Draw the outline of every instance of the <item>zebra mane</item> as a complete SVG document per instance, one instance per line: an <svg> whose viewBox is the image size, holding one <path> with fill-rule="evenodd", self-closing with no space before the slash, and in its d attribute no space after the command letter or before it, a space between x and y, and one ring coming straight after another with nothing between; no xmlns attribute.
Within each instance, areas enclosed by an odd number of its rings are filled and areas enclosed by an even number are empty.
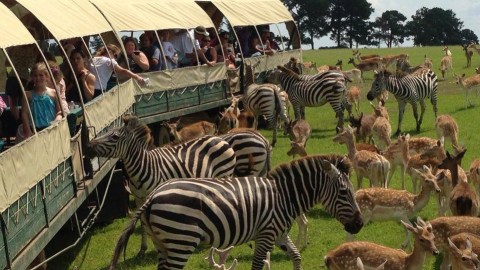
<svg viewBox="0 0 480 270"><path fill-rule="evenodd" d="M300 158L290 162L281 164L272 170L272 172L280 170L288 169L290 167L294 164L299 163L306 159L323 159L328 161L336 167L339 171L343 173L348 174L350 173L352 169L352 165L348 158L342 155L334 154L326 154L324 155L312 155Z"/></svg>
<svg viewBox="0 0 480 270"><path fill-rule="evenodd" d="M145 124L139 121L137 117L133 116L126 116L122 118L126 127L129 129L134 130L136 134L140 137L145 138L148 143L149 148L153 148L154 147L153 138L151 135L151 131L149 127Z"/></svg>
<svg viewBox="0 0 480 270"><path fill-rule="evenodd" d="M285 73L289 76L292 77L297 80L300 80L300 78L298 74L291 70L285 67L278 65L277 68L281 71Z"/></svg>

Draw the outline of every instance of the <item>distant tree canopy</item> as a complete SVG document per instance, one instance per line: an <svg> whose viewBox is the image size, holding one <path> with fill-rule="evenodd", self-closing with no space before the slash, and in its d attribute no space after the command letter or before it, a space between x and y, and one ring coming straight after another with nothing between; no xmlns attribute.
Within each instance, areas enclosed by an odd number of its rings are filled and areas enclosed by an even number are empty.
<svg viewBox="0 0 480 270"><path fill-rule="evenodd" d="M336 43L338 47L347 46L351 47L361 45L377 45L384 44L388 47L397 46L404 43L405 39L412 38L414 45L420 46L443 45L456 45L468 43L472 41L478 43L478 37L471 29L463 29L463 23L452 10L446 10L436 7L431 9L423 7L417 10L415 14L411 16L412 21L407 21L407 17L396 10L389 10L384 12L372 22L369 19L374 10L368 0L282 0L291 12L294 19L298 24L303 43L310 44L313 49L313 39L329 35Z"/></svg>

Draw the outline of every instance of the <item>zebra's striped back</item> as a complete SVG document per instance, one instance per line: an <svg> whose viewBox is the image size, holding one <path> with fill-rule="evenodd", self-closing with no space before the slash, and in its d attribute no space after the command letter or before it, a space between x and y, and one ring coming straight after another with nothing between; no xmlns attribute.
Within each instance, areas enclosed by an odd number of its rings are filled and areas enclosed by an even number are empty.
<svg viewBox="0 0 480 270"><path fill-rule="evenodd" d="M134 196L141 199L146 197L156 187L162 182L172 178L185 177L219 177L232 175L235 167L236 160L234 151L226 141L214 136L206 136L177 145L160 147L149 151L149 142L151 138L150 131L147 126L139 122L135 116L126 120L125 126L117 129L101 137L95 139L90 142L89 149L99 156L123 159L126 171L129 176L129 184Z"/></svg>
<svg viewBox="0 0 480 270"><path fill-rule="evenodd" d="M158 269L182 269L190 256L198 246L213 246L219 248L224 248L234 245L239 245L255 239L255 254L251 268L261 270L266 253L272 249L274 244L288 233L292 223L299 214L308 210L317 203L322 203L329 212L342 222L347 230L354 233L358 232L363 225L350 182L345 171L349 171L349 166L341 156L310 156L281 166L273 170L268 179L256 177L210 179L177 179L166 182L152 192L146 202L137 212L130 226L125 230L116 247L112 265L114 265L133 230L131 228L140 217L147 226L157 248L161 250L163 258L159 262ZM293 245L291 257L296 267L300 266L300 255ZM330 163L337 164L339 169Z"/></svg>
<svg viewBox="0 0 480 270"><path fill-rule="evenodd" d="M259 133L253 130L246 130L240 130L232 131L219 137L228 142L234 151L236 156L236 165L234 173L235 176L245 176L249 175L260 176L265 176L270 169L270 160L271 146L267 139Z"/></svg>

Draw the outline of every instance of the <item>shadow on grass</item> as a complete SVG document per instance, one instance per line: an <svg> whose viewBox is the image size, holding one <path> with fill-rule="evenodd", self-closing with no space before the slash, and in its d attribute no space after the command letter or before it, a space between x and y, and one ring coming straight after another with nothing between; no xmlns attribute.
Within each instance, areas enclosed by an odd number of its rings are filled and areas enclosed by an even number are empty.
<svg viewBox="0 0 480 270"><path fill-rule="evenodd" d="M156 265L158 261L157 258L157 253L154 249L150 251L146 252L144 257L136 257L136 256L129 258L125 258L123 254L120 255L119 260L116 266L116 269L130 269L139 267L146 266ZM101 268L101 270L105 270L109 269L109 266ZM81 267L77 268L81 270Z"/></svg>
<svg viewBox="0 0 480 270"><path fill-rule="evenodd" d="M335 128L330 128L332 129L312 129L312 131L310 137L310 138L314 138L319 139L328 138L332 137L332 133L336 135Z"/></svg>

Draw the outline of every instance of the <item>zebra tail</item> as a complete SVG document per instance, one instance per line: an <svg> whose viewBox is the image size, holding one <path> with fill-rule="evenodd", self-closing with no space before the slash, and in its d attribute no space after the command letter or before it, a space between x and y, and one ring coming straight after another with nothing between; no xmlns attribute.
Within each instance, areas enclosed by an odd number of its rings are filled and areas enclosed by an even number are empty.
<svg viewBox="0 0 480 270"><path fill-rule="evenodd" d="M274 91L275 101L274 99L275 105L275 109L276 115L280 116L280 117L286 124L287 119L286 118L282 100L280 95L279 93L280 89L277 87L273 89ZM277 123L273 123L276 125L277 125Z"/></svg>
<svg viewBox="0 0 480 270"><path fill-rule="evenodd" d="M147 200L147 201L142 207L137 210L129 225L124 229L120 237L117 242L111 262L109 268L109 270L114 270L118 261L121 252L123 251L124 256L125 256L127 245L129 238L134 231L136 223L140 218L143 212L146 208L150 206L150 201L152 200Z"/></svg>

